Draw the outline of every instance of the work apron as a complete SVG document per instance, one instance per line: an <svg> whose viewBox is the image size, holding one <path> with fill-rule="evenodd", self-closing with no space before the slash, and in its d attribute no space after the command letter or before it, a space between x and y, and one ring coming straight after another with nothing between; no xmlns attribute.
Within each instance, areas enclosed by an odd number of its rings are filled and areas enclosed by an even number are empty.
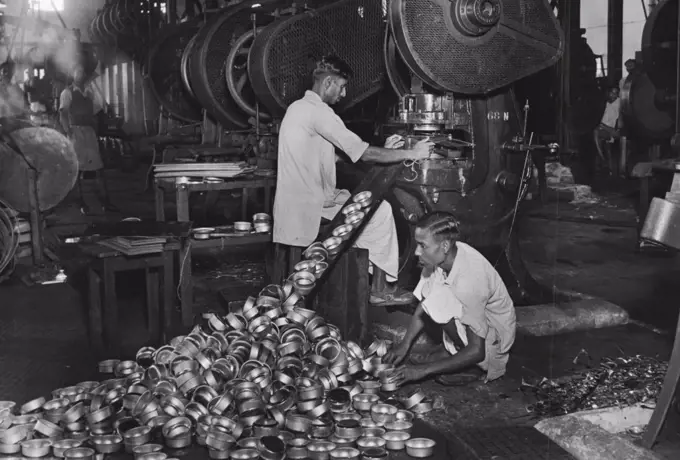
<svg viewBox="0 0 680 460"><path fill-rule="evenodd" d="M71 133L70 140L72 141L78 160L80 171L95 171L103 168L103 161L99 149L98 139L94 128L95 118L94 108L92 99L83 94L81 91L71 89L72 101L69 109L69 113L71 124Z"/></svg>

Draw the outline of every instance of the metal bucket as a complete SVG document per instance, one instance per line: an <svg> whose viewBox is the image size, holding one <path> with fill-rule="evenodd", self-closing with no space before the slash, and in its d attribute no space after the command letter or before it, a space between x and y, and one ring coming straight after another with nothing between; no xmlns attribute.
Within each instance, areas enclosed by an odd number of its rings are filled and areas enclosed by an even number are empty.
<svg viewBox="0 0 680 460"><path fill-rule="evenodd" d="M674 203L660 198L655 197L652 201L641 232L641 238L662 244L676 249L680 249L680 205Z"/></svg>

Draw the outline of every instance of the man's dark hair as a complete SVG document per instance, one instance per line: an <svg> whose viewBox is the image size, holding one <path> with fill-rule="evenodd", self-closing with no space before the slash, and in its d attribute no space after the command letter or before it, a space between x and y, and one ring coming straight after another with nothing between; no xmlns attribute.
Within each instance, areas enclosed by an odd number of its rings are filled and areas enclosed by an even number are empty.
<svg viewBox="0 0 680 460"><path fill-rule="evenodd" d="M416 228L429 231L438 242L445 240L452 242L459 240L460 238L459 226L457 221L453 215L445 212L434 212L425 215L416 223Z"/></svg>
<svg viewBox="0 0 680 460"><path fill-rule="evenodd" d="M635 59L631 59L633 58L626 60L624 64L625 65L636 65L636 63Z"/></svg>
<svg viewBox="0 0 680 460"><path fill-rule="evenodd" d="M340 58L334 55L328 55L330 56L325 56L319 61L316 64L313 74L314 81L324 78L329 75L343 78L348 80L353 76L353 72L349 64Z"/></svg>

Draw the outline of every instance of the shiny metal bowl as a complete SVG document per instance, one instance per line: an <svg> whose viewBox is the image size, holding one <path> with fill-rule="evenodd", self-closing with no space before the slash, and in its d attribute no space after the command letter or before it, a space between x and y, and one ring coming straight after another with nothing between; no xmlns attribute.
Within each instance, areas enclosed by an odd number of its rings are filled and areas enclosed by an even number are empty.
<svg viewBox="0 0 680 460"><path fill-rule="evenodd" d="M314 267L313 271L317 279L320 278L328 267L328 263L326 262L317 262Z"/></svg>
<svg viewBox="0 0 680 460"><path fill-rule="evenodd" d="M344 240L348 238L350 235L354 227L350 224L344 224L339 226L332 231L332 235L335 237L338 237Z"/></svg>
<svg viewBox="0 0 680 460"><path fill-rule="evenodd" d="M231 450L229 459L233 460L257 460L259 457L259 451L255 449L241 449L237 450Z"/></svg>
<svg viewBox="0 0 680 460"><path fill-rule="evenodd" d="M297 272L303 271L312 272L315 270L316 264L314 261L307 260L303 260L303 261L297 263L294 267L294 271Z"/></svg>
<svg viewBox="0 0 680 460"><path fill-rule="evenodd" d="M344 207L342 210L343 215L347 216L348 215L361 211L362 207L361 204L356 203L352 203Z"/></svg>
<svg viewBox="0 0 680 460"><path fill-rule="evenodd" d="M413 412L406 410L400 410L397 412L396 419L397 421L401 421L412 422L414 418L415 417Z"/></svg>
<svg viewBox="0 0 680 460"><path fill-rule="evenodd" d="M368 191L363 191L354 196L353 199L354 203L360 204L362 208L364 208L368 207L372 204L373 200L373 196L372 192Z"/></svg>
<svg viewBox="0 0 680 460"><path fill-rule="evenodd" d="M415 458L424 458L432 456L434 452L434 448L436 444L436 441L426 438L414 438L406 441L405 445L406 447L407 454Z"/></svg>
<svg viewBox="0 0 680 460"><path fill-rule="evenodd" d="M365 215L365 213L361 211L357 211L346 216L344 223L347 224L351 225L356 226L364 219Z"/></svg>
<svg viewBox="0 0 680 460"><path fill-rule="evenodd" d="M371 407L371 416L374 421L380 424L384 424L396 420L396 416L398 409L394 406L387 404L376 404Z"/></svg>
<svg viewBox="0 0 680 460"><path fill-rule="evenodd" d="M405 448L405 442L410 439L410 434L402 431L393 431L385 433L382 437L386 442L386 448L390 450L401 450Z"/></svg>
<svg viewBox="0 0 680 460"><path fill-rule="evenodd" d="M338 448L330 452L330 458L334 460L338 459L342 459L359 460L360 456L360 451L357 449L349 447L344 447Z"/></svg>
<svg viewBox="0 0 680 460"><path fill-rule="evenodd" d="M252 229L252 225L250 222L242 221L236 221L238 222L234 222L234 229L238 231L249 231Z"/></svg>
<svg viewBox="0 0 680 460"><path fill-rule="evenodd" d="M413 423L409 421L401 420L396 420L392 422L388 422L384 424L385 429L389 431L400 431L410 433L413 428Z"/></svg>
<svg viewBox="0 0 680 460"><path fill-rule="evenodd" d="M359 411L370 411L371 407L379 401L379 396L375 394L360 393L362 394L355 395L352 400L354 408Z"/></svg>
<svg viewBox="0 0 680 460"><path fill-rule="evenodd" d="M341 245L343 241L341 238L337 237L331 237L324 240L323 245L325 247L329 254L334 254L339 251L340 245Z"/></svg>
<svg viewBox="0 0 680 460"><path fill-rule="evenodd" d="M357 440L357 446L361 449L371 448L376 447L385 447L386 443L385 439L381 437L362 437Z"/></svg>

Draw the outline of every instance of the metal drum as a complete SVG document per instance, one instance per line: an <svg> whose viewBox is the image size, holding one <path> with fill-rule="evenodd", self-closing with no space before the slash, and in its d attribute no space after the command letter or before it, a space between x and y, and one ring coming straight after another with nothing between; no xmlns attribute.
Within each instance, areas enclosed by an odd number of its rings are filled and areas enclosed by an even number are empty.
<svg viewBox="0 0 680 460"><path fill-rule="evenodd" d="M391 0L389 7L390 24L399 51L413 73L430 85L441 90L469 94L486 94L554 64L559 60L563 51L562 43L563 35L547 2L530 0L457 0L449 2L433 2L429 0Z"/></svg>
<svg viewBox="0 0 680 460"><path fill-rule="evenodd" d="M651 12L646 22L643 30L641 48L644 69L652 83L659 89L675 89L676 81L676 55L678 20L678 0L662 0Z"/></svg>
<svg viewBox="0 0 680 460"><path fill-rule="evenodd" d="M639 135L653 139L666 139L673 135L674 129L674 104L664 106L659 97L659 92L650 78L644 72L626 78L621 96L621 103L622 111L626 125Z"/></svg>
<svg viewBox="0 0 680 460"><path fill-rule="evenodd" d="M660 198L653 198L642 229L640 236L644 239L663 244L676 249L680 249L680 205L671 202Z"/></svg>
<svg viewBox="0 0 680 460"><path fill-rule="evenodd" d="M158 103L173 117L186 122L199 122L202 118L201 108L184 84L182 76L182 65L184 52L200 28L200 21L191 21L172 26L167 26L160 36L153 43L149 51L147 61L147 70L151 85L151 90Z"/></svg>
<svg viewBox="0 0 680 460"><path fill-rule="evenodd" d="M37 181L38 199L40 210L44 211L52 208L62 201L73 187L76 181L78 172L78 163L76 154L71 142L56 130L42 127L30 127L13 131L10 136L15 148L4 142L0 142L0 198L15 209L21 212L30 212L31 208L29 200L28 177L29 168L27 161L37 170Z"/></svg>
<svg viewBox="0 0 680 460"><path fill-rule="evenodd" d="M258 98L273 116L282 116L289 104L300 98L311 85L310 76L316 61L326 54L335 54L346 61L354 71L352 82L348 87L346 97L338 104L337 111L341 112L355 106L381 90L384 84L385 69L383 55L384 23L381 3L367 0L340 0L329 5L282 20L268 27L257 36L250 50L248 62L248 70L251 84Z"/></svg>

